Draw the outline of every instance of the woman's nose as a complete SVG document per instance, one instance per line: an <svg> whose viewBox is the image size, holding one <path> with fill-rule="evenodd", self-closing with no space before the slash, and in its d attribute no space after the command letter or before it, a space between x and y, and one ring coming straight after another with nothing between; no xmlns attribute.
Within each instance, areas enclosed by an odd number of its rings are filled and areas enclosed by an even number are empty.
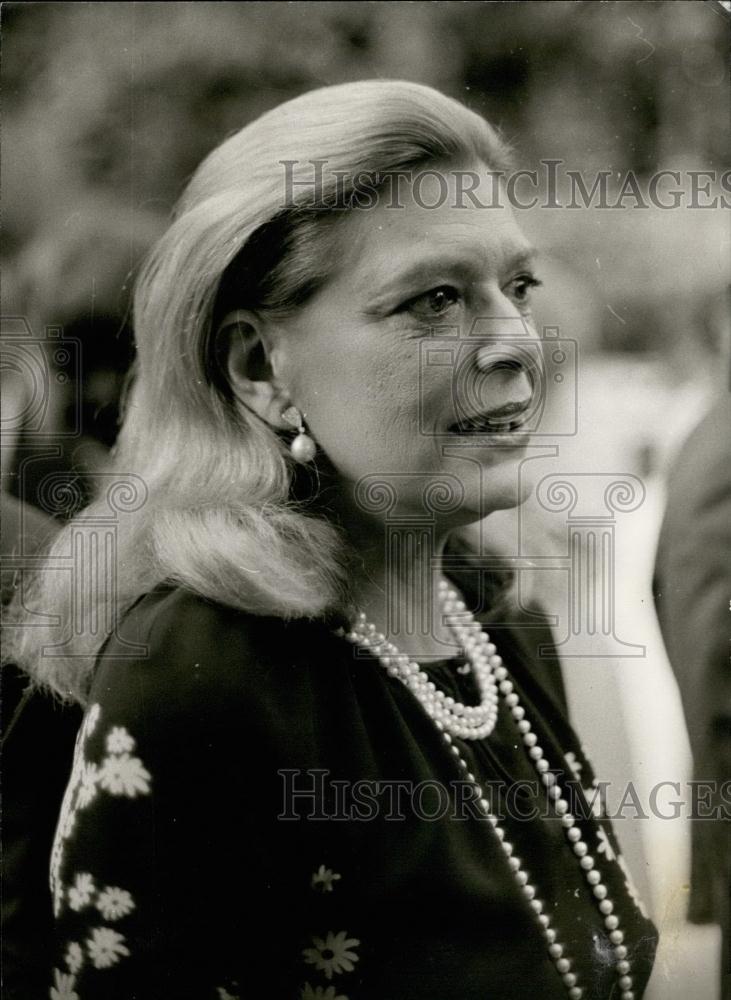
<svg viewBox="0 0 731 1000"><path fill-rule="evenodd" d="M489 409L510 406L519 407L529 404L534 395L535 381L529 369L526 365L502 352L500 356L493 356L485 368L481 368L476 381L477 393L481 402L481 408Z"/></svg>
<svg viewBox="0 0 731 1000"><path fill-rule="evenodd" d="M542 360L541 341L534 328L524 316L484 318L478 328L471 331L479 337L472 359L474 383L479 387L478 393L484 404L488 400L513 403L521 403L529 401L542 382Z"/></svg>
<svg viewBox="0 0 731 1000"><path fill-rule="evenodd" d="M475 359L476 368L481 372L486 373L498 370L517 373L523 371L528 366L530 348L528 344L516 344L496 343L482 346L478 349Z"/></svg>
<svg viewBox="0 0 731 1000"><path fill-rule="evenodd" d="M483 407L527 404L532 398L539 381L535 353L536 343L521 342L507 343L503 341L484 345L477 352L475 358L475 387Z"/></svg>

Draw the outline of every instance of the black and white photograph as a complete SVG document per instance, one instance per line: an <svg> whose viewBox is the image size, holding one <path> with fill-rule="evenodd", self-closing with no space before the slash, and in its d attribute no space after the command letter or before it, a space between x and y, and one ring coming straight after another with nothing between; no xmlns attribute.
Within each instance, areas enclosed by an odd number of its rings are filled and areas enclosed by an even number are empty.
<svg viewBox="0 0 731 1000"><path fill-rule="evenodd" d="M21 1000L731 1000L731 175L730 0L471 0L467 2L12 2L0 7L2 592L2 999Z"/></svg>

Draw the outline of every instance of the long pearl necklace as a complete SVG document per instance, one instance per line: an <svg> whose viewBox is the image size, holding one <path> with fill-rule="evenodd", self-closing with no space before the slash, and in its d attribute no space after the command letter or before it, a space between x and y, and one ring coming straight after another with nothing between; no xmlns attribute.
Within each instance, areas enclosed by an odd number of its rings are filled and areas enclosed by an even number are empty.
<svg viewBox="0 0 731 1000"><path fill-rule="evenodd" d="M390 675L398 678L411 691L434 722L466 780L470 782L481 813L493 829L513 875L536 918L549 954L567 990L569 1000L581 1000L583 993L570 959L560 943L528 874L515 854L479 783L452 737L470 740L483 738L492 732L497 719L498 689L515 723L525 748L562 824L566 838L601 915L616 957L620 1000L635 1000L630 962L613 903L577 826L561 787L546 758L494 645L456 592L444 580L440 585L440 598L446 620L460 644L475 676L481 697L479 706L464 706L440 692L417 663L401 653L361 613L345 638L353 644L372 652Z"/></svg>

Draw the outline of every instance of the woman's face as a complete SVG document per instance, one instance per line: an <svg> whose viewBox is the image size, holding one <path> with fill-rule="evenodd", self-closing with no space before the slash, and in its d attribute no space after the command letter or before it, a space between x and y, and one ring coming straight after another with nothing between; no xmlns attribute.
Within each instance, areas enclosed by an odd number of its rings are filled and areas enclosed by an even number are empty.
<svg viewBox="0 0 731 1000"><path fill-rule="evenodd" d="M535 394L523 361L539 348L530 313L530 293L535 281L529 248L504 197L496 198L487 170L482 166L476 203L463 195L464 178L448 167L441 171L444 181L426 176L416 193L403 185L400 208L384 200L370 210L360 209L342 220L333 272L326 284L276 336L276 372L305 418L307 429L326 453L346 487L362 499L383 483L403 513L421 513L425 506L447 522L465 523L522 501L517 478L529 437L515 425ZM455 503L445 502L445 496L453 491Z"/></svg>

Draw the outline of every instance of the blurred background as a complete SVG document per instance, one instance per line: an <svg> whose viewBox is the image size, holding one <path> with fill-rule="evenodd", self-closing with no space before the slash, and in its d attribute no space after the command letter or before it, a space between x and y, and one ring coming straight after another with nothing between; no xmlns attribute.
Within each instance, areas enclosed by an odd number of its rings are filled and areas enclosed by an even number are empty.
<svg viewBox="0 0 731 1000"><path fill-rule="evenodd" d="M3 169L3 490L62 520L88 499L95 474L106 467L116 433L124 376L134 355L128 303L137 265L161 230L191 171L223 138L274 105L313 87L370 77L407 78L435 86L484 114L514 146L519 167L536 170L548 158L585 175L589 188L597 171L634 172L643 191L657 170L681 171L685 189L692 170L721 172L729 168L728 12L715 2L627 2L414 3L5 3L2 12ZM645 652L625 660L609 649L566 669L577 723L602 775L617 783L686 779L690 764L680 704L651 608L652 561L663 506L665 473L683 440L716 396L729 390L729 213L686 205L682 208L579 208L525 210L519 220L542 251L545 289L536 297L538 320L578 344L578 433L559 441L555 469L635 475L644 484L644 502L617 520L617 635ZM655 1000L714 997L714 931L686 925L688 824L649 821L618 832L665 940L653 983ZM565 545L566 518L553 519L536 503L489 526L499 548L536 561ZM565 572L546 568L539 582L560 627L568 615ZM705 205L720 188L712 179L702 199Z"/></svg>
<svg viewBox="0 0 731 1000"><path fill-rule="evenodd" d="M374 76L409 78L437 86L483 113L517 147L519 166L535 170L543 160L556 158L591 181L598 170L634 171L644 186L656 170L724 170L729 162L727 65L728 19L720 4L691 2L354 3L82 3L4 4L3 9L3 313L25 318L36 334L48 325L79 341L83 365L74 352L60 364L45 419L52 430L59 419L84 433L67 441L58 462L83 472L100 461L114 440L122 376L133 356L127 311L134 268L167 219L183 185L200 160L227 135L272 106L315 86ZM620 210L540 210L521 213L523 223L545 252L547 281L539 316L610 367L658 379L684 396L673 417L680 437L702 403L704 382L724 378L717 361L728 320L729 237L725 212L705 208L633 209L631 197ZM633 461L645 468L660 461L664 446L648 422L635 439ZM6 368L6 427L13 422L12 406L30 406ZM44 463L26 475L27 497L36 500ZM3 471L12 476L18 457L7 454Z"/></svg>

